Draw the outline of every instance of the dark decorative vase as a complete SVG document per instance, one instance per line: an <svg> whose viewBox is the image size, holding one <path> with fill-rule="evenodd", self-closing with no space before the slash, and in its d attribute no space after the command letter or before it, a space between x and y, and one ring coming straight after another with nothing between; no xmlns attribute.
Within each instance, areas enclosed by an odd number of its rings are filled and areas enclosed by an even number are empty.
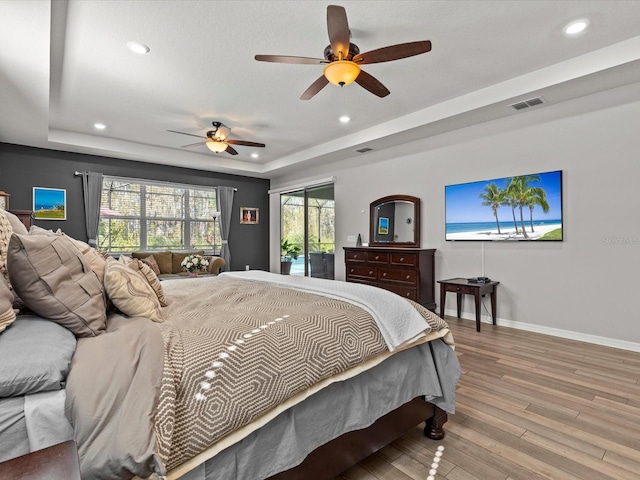
<svg viewBox="0 0 640 480"><path fill-rule="evenodd" d="M281 274L285 275L289 275L290 274L292 262L286 261L281 261Z"/></svg>
<svg viewBox="0 0 640 480"><path fill-rule="evenodd" d="M361 234L358 234L357 240L356 242L356 246L358 247L362 246L362 241Z"/></svg>

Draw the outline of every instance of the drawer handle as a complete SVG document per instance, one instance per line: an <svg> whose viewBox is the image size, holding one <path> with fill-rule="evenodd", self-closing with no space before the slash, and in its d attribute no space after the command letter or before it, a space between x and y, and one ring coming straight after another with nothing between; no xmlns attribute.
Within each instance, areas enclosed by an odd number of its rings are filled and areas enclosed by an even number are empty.
<svg viewBox="0 0 640 480"><path fill-rule="evenodd" d="M400 262L404 262L404 257L401 257L400 260Z"/></svg>
<svg viewBox="0 0 640 480"><path fill-rule="evenodd" d="M355 259L358 258L358 254L354 254L353 258Z"/></svg>
<svg viewBox="0 0 640 480"><path fill-rule="evenodd" d="M354 271L353 267L350 271L350 273L353 273Z"/></svg>
<svg viewBox="0 0 640 480"><path fill-rule="evenodd" d="M387 274L385 271L383 274L383 277L386 277L387 275Z"/></svg>
<svg viewBox="0 0 640 480"><path fill-rule="evenodd" d="M373 273L373 271L369 271L369 275L372 275Z"/></svg>
<svg viewBox="0 0 640 480"><path fill-rule="evenodd" d="M410 297L410 292L407 292L406 297Z"/></svg>
<svg viewBox="0 0 640 480"><path fill-rule="evenodd" d="M456 290L459 291L462 289L459 287L457 287Z"/></svg>
<svg viewBox="0 0 640 480"><path fill-rule="evenodd" d="M410 279L410 275L407 275L406 278L407 280Z"/></svg>
<svg viewBox="0 0 640 480"><path fill-rule="evenodd" d="M379 256L377 256L376 255L375 260L378 260L379 258Z"/></svg>

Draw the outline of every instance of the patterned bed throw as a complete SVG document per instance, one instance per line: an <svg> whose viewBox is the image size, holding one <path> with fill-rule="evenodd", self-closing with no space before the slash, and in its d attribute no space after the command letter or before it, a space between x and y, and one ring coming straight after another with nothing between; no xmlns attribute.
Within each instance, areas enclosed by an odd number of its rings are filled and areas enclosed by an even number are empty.
<svg viewBox="0 0 640 480"><path fill-rule="evenodd" d="M289 397L368 358L387 350L385 343L370 315L361 309L343 301L262 283L230 278L214 277L163 282L165 292L171 303L163 311L167 321L160 325L166 347L164 372L156 430L161 455L170 469L192 457L234 430L254 420Z"/></svg>

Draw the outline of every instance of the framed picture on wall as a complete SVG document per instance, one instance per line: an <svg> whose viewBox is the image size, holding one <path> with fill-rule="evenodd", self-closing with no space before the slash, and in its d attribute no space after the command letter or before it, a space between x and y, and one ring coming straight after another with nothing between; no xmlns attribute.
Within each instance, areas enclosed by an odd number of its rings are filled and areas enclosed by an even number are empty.
<svg viewBox="0 0 640 480"><path fill-rule="evenodd" d="M389 228L389 218L385 217L380 217L379 219L378 230L378 234L388 234Z"/></svg>
<svg viewBox="0 0 640 480"><path fill-rule="evenodd" d="M61 189L38 187L33 187L33 214L35 219L50 220L66 220L66 189Z"/></svg>
<svg viewBox="0 0 640 480"><path fill-rule="evenodd" d="M259 224L259 209L252 207L240 207L240 224Z"/></svg>

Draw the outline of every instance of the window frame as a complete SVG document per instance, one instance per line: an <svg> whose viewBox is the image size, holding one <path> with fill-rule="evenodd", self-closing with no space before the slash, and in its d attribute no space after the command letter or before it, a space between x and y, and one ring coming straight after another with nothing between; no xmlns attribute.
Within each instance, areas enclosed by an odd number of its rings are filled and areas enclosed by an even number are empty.
<svg viewBox="0 0 640 480"><path fill-rule="evenodd" d="M139 215L107 215L99 214L99 226L105 221L118 220L138 222L139 236L139 246L127 248L113 247L111 241L107 240L106 252L116 254L137 251L190 250L204 250L208 254L218 254L221 248L221 240L218 219L213 217L207 218L192 217L191 213L196 207L193 200L201 192L206 195L213 194L215 206L207 212L218 211L218 192L216 187L124 177L104 175L101 193L101 212L104 207L111 209L111 204L103 205L102 201L106 191L113 182L139 186ZM158 193L148 192L148 187L155 187L167 189L183 190L181 204L177 210L182 210L182 216L149 216L147 210L147 201L148 195L169 195L165 193ZM148 227L150 222L174 222L181 223L181 246L148 246L149 234ZM199 246L191 247L191 234L195 224L204 224L211 225L213 241L211 248L203 248ZM100 249L108 236L98 234L99 245ZM107 231L112 226L108 224Z"/></svg>

